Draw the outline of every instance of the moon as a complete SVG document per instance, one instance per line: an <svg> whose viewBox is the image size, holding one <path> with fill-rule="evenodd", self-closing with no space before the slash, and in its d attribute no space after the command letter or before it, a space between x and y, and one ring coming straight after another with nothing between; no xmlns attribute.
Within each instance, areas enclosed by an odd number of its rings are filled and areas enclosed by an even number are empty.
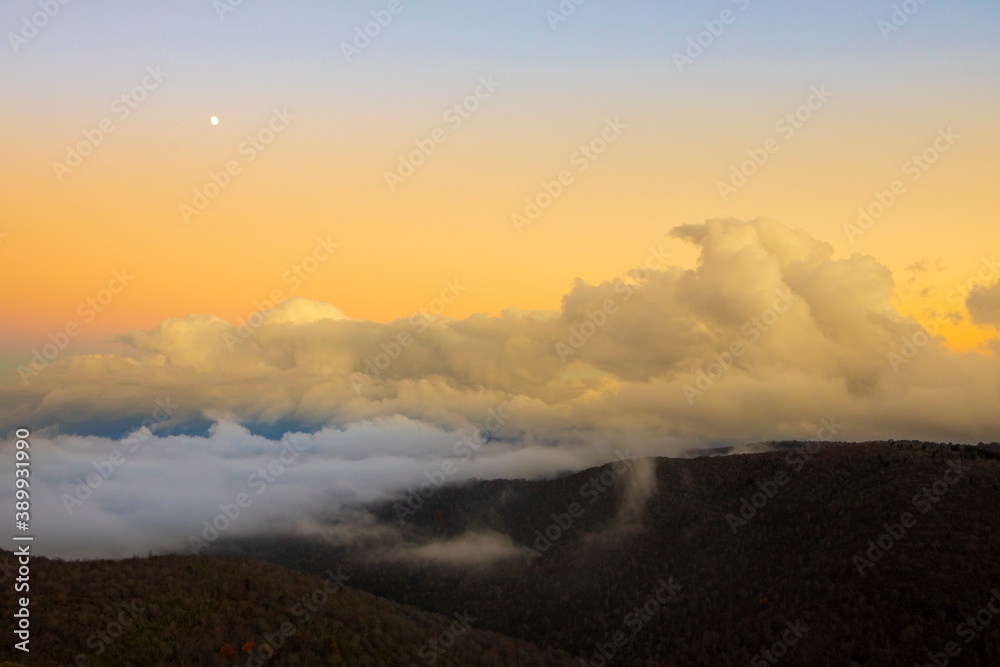
<svg viewBox="0 0 1000 667"><path fill-rule="evenodd" d="M214 116L210 118L210 121L213 126L218 125L219 121L218 117Z"/></svg>

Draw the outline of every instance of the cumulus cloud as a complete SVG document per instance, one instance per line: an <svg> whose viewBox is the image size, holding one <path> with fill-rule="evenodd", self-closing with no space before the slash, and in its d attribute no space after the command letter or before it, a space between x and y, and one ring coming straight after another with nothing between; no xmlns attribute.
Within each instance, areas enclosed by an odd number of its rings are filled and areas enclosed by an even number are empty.
<svg viewBox="0 0 1000 667"><path fill-rule="evenodd" d="M977 353L951 353L938 337L892 307L895 282L889 269L870 256L835 257L830 244L773 221L728 219L678 227L671 233L700 249L697 266L637 270L594 285L576 280L555 311L517 310L457 319L421 315L386 323L351 320L332 305L295 298L240 327L208 314L166 320L155 329L121 334L129 352L67 357L27 380L0 386L0 433L6 433L0 475L9 473L12 429L26 425L38 432L39 482L45 492L37 508L51 513L52 544L118 552L139 544L172 549L243 489L253 471L269 464L292 439L307 449L262 493L230 529L235 535L277 529L335 508L371 501L444 474L446 460L456 465L446 479L555 475L612 460L615 448L629 448L634 456L679 454L692 448L814 436L823 417L845 426L832 439L916 438L963 442L1000 439L998 361ZM91 499L69 517L62 500L109 453L133 442L142 440ZM970 294L969 311L980 321L997 321L996 287Z"/></svg>
<svg viewBox="0 0 1000 667"><path fill-rule="evenodd" d="M992 285L974 288L969 294L966 300L966 304L973 321L978 324L985 324L1000 325L1000 281Z"/></svg>

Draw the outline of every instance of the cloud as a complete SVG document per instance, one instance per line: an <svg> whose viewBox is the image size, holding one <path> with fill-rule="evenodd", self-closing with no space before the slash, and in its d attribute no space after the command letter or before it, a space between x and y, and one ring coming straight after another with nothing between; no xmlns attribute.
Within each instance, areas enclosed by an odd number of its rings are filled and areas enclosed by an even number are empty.
<svg viewBox="0 0 1000 667"><path fill-rule="evenodd" d="M943 262L941 258L937 258L933 262L925 256L921 259L914 262L904 267L904 270L915 274L931 272L931 271L938 272L943 270Z"/></svg>
<svg viewBox="0 0 1000 667"><path fill-rule="evenodd" d="M655 495L657 490L656 467L654 460L649 458L643 458L633 462L625 481L626 485L622 504L619 513L619 520L625 522L638 520L650 499Z"/></svg>
<svg viewBox="0 0 1000 667"><path fill-rule="evenodd" d="M455 537L431 539L408 524L381 522L364 509L346 508L337 512L331 520L317 522L309 521L300 523L295 531L307 537L319 539L333 546L350 548L361 553L369 560L412 563L419 565L436 564L454 566L485 566L501 560L520 557L519 547L510 536L486 529L470 530Z"/></svg>
<svg viewBox="0 0 1000 667"><path fill-rule="evenodd" d="M421 564L441 564L455 566L469 566L488 565L497 561L521 557L519 547L509 536L491 531L470 531L454 538L433 541L426 544L397 547L377 552L371 556L376 559L394 561L403 561Z"/></svg>
<svg viewBox="0 0 1000 667"><path fill-rule="evenodd" d="M584 468L604 461L601 448L582 448L572 452L536 447L496 446L467 461L455 453L456 445L464 443L477 428L471 424L456 430L448 430L397 415L353 424L343 429L327 427L313 433L289 432L276 441L250 432L241 424L217 421L205 436L148 434L124 440L38 432L30 437L32 460L32 513L38 552L59 557L118 557L155 551L193 551L192 537L207 541L261 535L311 534L337 544L406 550L406 557L434 559L435 549L410 553L412 539L398 528L376 524L361 507L428 483L428 475L441 478L433 492L443 483L517 476L531 469L535 475L554 475L564 470ZM0 443L0 472L14 478L14 437ZM0 489L2 505L13 507L13 485ZM440 472L445 459L451 460L450 475Z"/></svg>
<svg viewBox="0 0 1000 667"><path fill-rule="evenodd" d="M966 304L973 322L980 324L987 324L1000 325L1000 281L990 286L976 287L967 295Z"/></svg>
<svg viewBox="0 0 1000 667"><path fill-rule="evenodd" d="M24 384L15 380L0 387L0 432L7 435L0 458L0 475L11 474L12 429L29 425L37 439L40 526L49 526L46 545L62 554L186 547L186 537L248 486L249 475L270 463L291 440L305 448L267 488L230 530L234 535L293 529L288 517L306 522L437 479L536 477L574 471L613 459L615 448L630 448L633 456L677 454L708 445L811 438L823 417L844 425L831 439L913 438L968 442L1000 440L998 361L976 353L955 353L892 306L895 283L890 270L868 255L835 256L830 244L773 221L725 219L678 227L671 232L701 251L695 268L668 266L634 271L593 285L577 279L554 311L512 309L460 319L419 315L386 323L351 320L332 305L295 298L238 326L214 316L192 315L118 337L128 352L62 358ZM144 437L93 498L69 517L61 499L112 452L134 444L138 433ZM969 296L969 310L980 321L999 321L995 287ZM4 486L0 500L9 505L11 491Z"/></svg>

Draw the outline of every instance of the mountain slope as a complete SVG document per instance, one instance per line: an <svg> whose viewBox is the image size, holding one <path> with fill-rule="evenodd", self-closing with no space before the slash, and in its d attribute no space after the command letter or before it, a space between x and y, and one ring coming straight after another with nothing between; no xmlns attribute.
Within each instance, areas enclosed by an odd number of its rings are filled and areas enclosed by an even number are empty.
<svg viewBox="0 0 1000 667"><path fill-rule="evenodd" d="M480 629L478 619L454 609L445 618L340 585L335 569L319 578L267 563L200 556L166 556L147 559L66 562L35 557L31 561L31 653L14 650L9 640L0 649L0 661L12 660L25 665L392 665L508 665L572 665L567 655ZM6 588L17 563L10 552L2 551L0 557ZM13 595L0 598L0 613L9 620L14 612Z"/></svg>
<svg viewBox="0 0 1000 667"><path fill-rule="evenodd" d="M693 459L663 459L614 475L610 465L549 482L491 481L441 488L408 517L402 532L408 540L448 544L468 533L503 534L535 552L464 567L409 560L372 559L385 545L344 546L311 539L245 541L227 548L312 571L334 558L352 575L352 585L438 613L466 606L486 627L589 658L604 648L623 664L744 665L773 649L786 665L922 665L954 641L966 665L1000 665L1000 617L970 638L965 618L984 608L1000 585L1000 462L992 449L908 442L829 445L809 452L801 442L770 453ZM399 526L397 503L389 502L372 510L385 527ZM665 602L641 611L663 582L682 587ZM583 512L560 531L574 502ZM620 631L625 645L607 644ZM536 531L553 536L548 547Z"/></svg>

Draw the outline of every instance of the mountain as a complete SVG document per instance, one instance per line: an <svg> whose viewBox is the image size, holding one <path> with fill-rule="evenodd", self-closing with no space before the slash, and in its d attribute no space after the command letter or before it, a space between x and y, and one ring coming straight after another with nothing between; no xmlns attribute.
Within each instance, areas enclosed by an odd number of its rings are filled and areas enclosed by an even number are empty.
<svg viewBox="0 0 1000 667"><path fill-rule="evenodd" d="M865 443L780 442L773 452L680 459L663 458L622 461L548 481L494 480L428 489L427 498L401 497L367 508L369 520L360 527L332 523L312 535L230 542L219 546L222 552L265 559L317 574L337 562L358 589L442 615L467 608L485 628L542 645L558 647L597 665L607 660L622 665L894 665L935 664L961 654L961 665L1000 665L1000 618L984 622L1000 599L1000 456L993 448L903 441Z"/></svg>
<svg viewBox="0 0 1000 667"><path fill-rule="evenodd" d="M316 577L268 563L205 556L165 556L114 561L64 561L33 557L30 563L30 654L14 649L9 639L0 648L0 666L11 660L24 665L172 665L363 665L367 666L452 665L511 665L562 666L574 664L564 652L539 649L529 643L480 629L478 620L463 609L450 610L447 616L425 612L353 589L335 569ZM6 587L10 586L18 564L10 551L0 551L0 566ZM9 620L15 611L13 594L0 597L0 613Z"/></svg>

